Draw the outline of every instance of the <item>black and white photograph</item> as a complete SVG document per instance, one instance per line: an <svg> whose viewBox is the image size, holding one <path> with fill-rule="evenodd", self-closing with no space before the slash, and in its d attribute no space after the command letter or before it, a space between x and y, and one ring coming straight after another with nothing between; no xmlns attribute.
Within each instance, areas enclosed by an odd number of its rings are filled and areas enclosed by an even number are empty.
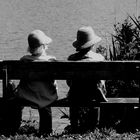
<svg viewBox="0 0 140 140"><path fill-rule="evenodd" d="M140 140L140 73L140 0L0 0L0 140L93 140Z"/></svg>

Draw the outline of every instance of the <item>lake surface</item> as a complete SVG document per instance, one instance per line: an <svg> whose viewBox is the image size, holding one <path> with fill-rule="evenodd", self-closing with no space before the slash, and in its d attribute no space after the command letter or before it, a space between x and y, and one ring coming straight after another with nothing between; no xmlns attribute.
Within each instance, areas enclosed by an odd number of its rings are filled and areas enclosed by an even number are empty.
<svg viewBox="0 0 140 140"><path fill-rule="evenodd" d="M30 32L35 29L41 29L49 36L53 39L53 43L50 45L49 52L54 55L59 59L66 59L68 55L74 52L74 48L71 45L76 36L76 32L78 28L84 25L91 25L95 30L97 34L101 36L104 40L100 43L106 43L105 38L111 34L112 32L113 25L116 21L120 21L126 17L127 13L132 14L130 15L136 14L136 0L11 0L0 0L0 59L19 59L22 55L26 53L26 49L28 45L27 42L27 37ZM139 9L139 4L137 4L138 9Z"/></svg>
<svg viewBox="0 0 140 140"><path fill-rule="evenodd" d="M94 29L97 34L103 38L101 44L105 46L107 42L108 43L106 38L110 37L110 35L113 31L113 24L117 22L121 21L126 18L127 14L134 15L138 15L139 13L138 9L140 8L139 6L138 0L11 0L0 0L0 59L4 60L13 59L18 59L25 54L28 46L27 41L27 37L30 32L35 29L39 29L42 30L49 36L53 39L53 43L50 46L48 52L53 55L55 55L57 59L66 60L68 56L75 51L71 44L76 39L76 33L78 28L84 25L91 25ZM61 83L59 89L61 93L65 93L65 84ZM135 5L137 1L137 6Z"/></svg>

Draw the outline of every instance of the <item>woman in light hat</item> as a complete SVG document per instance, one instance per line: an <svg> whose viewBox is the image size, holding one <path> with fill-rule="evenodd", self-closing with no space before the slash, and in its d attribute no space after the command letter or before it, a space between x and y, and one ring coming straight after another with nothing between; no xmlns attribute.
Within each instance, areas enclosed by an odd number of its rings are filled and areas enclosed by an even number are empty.
<svg viewBox="0 0 140 140"><path fill-rule="evenodd" d="M21 79L17 89L16 99L13 102L16 107L17 105L17 103L22 105L26 104L33 105L30 107L36 108L38 109L40 118L39 129L40 135L46 135L51 133L52 131L52 119L51 108L47 106L54 102L57 98L57 89L55 80L49 78L49 79L46 78L45 80L42 78L43 80L40 79L46 75L43 73L38 73L30 72L26 78L27 79ZM48 46L52 41L52 39L45 34L45 33L40 30L35 30L29 34L28 39L28 45L29 43L28 49L29 55L24 55L20 60L24 62L43 61L54 61L57 59L53 56L51 56L46 53L47 48L48 50ZM34 76L35 78L37 80L34 80Z"/></svg>
<svg viewBox="0 0 140 140"><path fill-rule="evenodd" d="M99 117L96 112L96 111L98 111L93 108L86 108L88 111L87 115L85 117L89 116L88 117L87 119L88 121L86 122L81 122L85 120L82 118L83 120L80 120L80 116L82 112L80 114L81 108L75 107L74 103L83 103L90 101L94 99L98 101L104 101L106 102L107 100L103 92L106 92L104 82L103 80L97 81L96 79L95 81L91 80L84 79L76 80L77 79L73 80L67 81L67 83L69 87L68 98L72 101L73 105L74 106L70 107L70 118L72 130L73 132L77 132L77 130L81 131L83 131L78 128L79 122L81 126L82 124L83 123L82 129L93 129L98 121ZM84 26L80 28L79 29L77 33L77 37L76 41L73 42L73 45L76 50L76 53L73 54L68 57L68 60L71 61L80 61L84 62L93 61L104 61L105 59L102 55L94 52L92 50L95 44L101 41L101 38L95 34L95 33L91 26ZM92 121L94 120L95 122ZM101 86L102 84L102 88Z"/></svg>

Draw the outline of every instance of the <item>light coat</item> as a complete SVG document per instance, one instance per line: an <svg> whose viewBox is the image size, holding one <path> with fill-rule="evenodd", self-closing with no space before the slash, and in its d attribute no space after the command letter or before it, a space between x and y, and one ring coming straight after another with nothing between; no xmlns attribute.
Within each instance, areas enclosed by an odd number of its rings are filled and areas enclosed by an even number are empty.
<svg viewBox="0 0 140 140"><path fill-rule="evenodd" d="M44 80L45 73L41 73L30 72L25 79L21 79L20 83L18 87L18 92L17 96L20 98L25 100L31 102L33 108L43 108L49 105L57 99L57 92L56 81L52 79L47 79L47 76ZM46 54L39 56L26 55L21 58L21 61L29 62L30 61L54 61L56 57L45 55ZM34 80L34 79L38 79L39 80ZM43 78L43 80L40 79Z"/></svg>

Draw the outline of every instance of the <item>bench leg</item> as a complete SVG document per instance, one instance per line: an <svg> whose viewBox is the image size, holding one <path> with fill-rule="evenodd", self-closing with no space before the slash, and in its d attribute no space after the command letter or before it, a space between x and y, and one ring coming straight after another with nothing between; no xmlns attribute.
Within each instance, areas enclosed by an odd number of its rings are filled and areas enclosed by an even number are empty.
<svg viewBox="0 0 140 140"><path fill-rule="evenodd" d="M15 134L18 130L20 126L22 117L22 109L19 105L14 103L14 102L10 100L11 101L7 100L3 100L0 104L2 108L1 109L1 113L2 117L1 115L0 128L0 132L5 135Z"/></svg>

